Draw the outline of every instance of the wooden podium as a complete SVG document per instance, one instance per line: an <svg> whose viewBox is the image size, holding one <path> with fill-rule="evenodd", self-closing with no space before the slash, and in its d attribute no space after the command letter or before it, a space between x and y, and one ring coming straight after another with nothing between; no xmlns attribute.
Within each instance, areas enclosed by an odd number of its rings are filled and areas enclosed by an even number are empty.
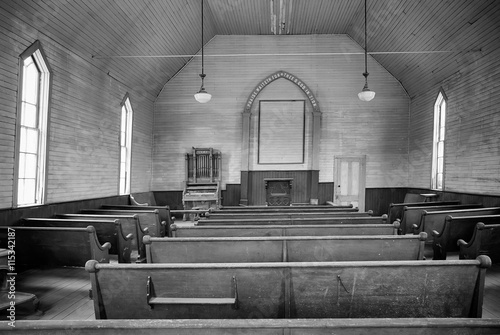
<svg viewBox="0 0 500 335"><path fill-rule="evenodd" d="M221 175L221 153L211 148L193 148L191 153L186 153L185 157L186 161L186 175L182 201L185 210L194 209L200 209L219 208L221 201L221 193L220 189Z"/></svg>

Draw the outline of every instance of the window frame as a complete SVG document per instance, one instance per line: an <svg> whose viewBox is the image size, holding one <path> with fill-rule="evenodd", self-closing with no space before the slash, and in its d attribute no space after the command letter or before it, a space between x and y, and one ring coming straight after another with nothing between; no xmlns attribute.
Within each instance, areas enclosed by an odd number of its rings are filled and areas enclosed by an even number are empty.
<svg viewBox="0 0 500 335"><path fill-rule="evenodd" d="M19 56L19 75L18 86L16 128L15 157L13 197L12 202L14 208L34 206L42 205L46 203L47 190L46 192L48 155L49 121L50 106L52 83L52 71L48 62L40 41L37 40ZM20 173L22 158L27 153L21 154L22 132L29 127L22 123L24 115L24 106L28 104L24 102L25 74L25 61L30 58L32 59L39 73L36 109L36 127L30 127L38 132L37 140L36 159L35 185L33 197L35 201L31 202L21 202L19 198L21 191L21 179L25 180L26 178L22 178Z"/></svg>
<svg viewBox="0 0 500 335"><path fill-rule="evenodd" d="M443 191L445 188L445 154L446 132L446 116L448 99L442 88L441 88L435 100L434 106L433 119L433 131L432 154L431 177L431 190Z"/></svg>
<svg viewBox="0 0 500 335"><path fill-rule="evenodd" d="M128 92L122 100L121 104L120 117L119 153L119 167L118 190L118 195L126 195L131 193L131 185L132 151L133 121L133 117L134 115L131 101ZM126 129L124 129L123 122L124 118L123 114L125 110ZM123 162L123 152L125 148L125 162ZM122 164L125 163L125 169L122 169ZM122 137L125 132L125 138Z"/></svg>

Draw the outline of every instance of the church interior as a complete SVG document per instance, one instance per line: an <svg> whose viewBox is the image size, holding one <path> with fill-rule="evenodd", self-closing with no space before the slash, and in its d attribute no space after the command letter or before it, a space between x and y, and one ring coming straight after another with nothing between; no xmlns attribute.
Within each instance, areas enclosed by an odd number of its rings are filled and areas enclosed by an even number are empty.
<svg viewBox="0 0 500 335"><path fill-rule="evenodd" d="M0 1L0 282L0 328L29 334L226 334L437 333L500 334L500 83L500 1L494 0L37 0Z"/></svg>

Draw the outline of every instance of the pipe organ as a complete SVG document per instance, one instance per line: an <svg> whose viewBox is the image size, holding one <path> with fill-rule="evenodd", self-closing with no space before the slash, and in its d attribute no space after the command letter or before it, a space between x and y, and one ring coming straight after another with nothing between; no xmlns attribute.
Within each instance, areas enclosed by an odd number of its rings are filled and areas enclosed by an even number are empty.
<svg viewBox="0 0 500 335"><path fill-rule="evenodd" d="M184 189L182 198L184 209L200 209L219 208L221 201L221 193L220 189L221 177L221 153L213 148L193 148L191 153L186 153L185 158L186 162L185 181Z"/></svg>

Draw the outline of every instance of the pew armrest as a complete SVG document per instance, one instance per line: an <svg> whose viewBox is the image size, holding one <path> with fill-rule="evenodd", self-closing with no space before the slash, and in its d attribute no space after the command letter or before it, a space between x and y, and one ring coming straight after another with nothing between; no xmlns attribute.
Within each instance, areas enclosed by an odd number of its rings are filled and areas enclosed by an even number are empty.
<svg viewBox="0 0 500 335"><path fill-rule="evenodd" d="M153 282L151 276L148 276L147 287L147 303L152 310L155 305L175 305L179 304L192 305L232 305L232 309L238 309L238 298L236 278L233 275L232 280L234 295L234 297L212 297L208 298L188 297L156 297L154 289Z"/></svg>

